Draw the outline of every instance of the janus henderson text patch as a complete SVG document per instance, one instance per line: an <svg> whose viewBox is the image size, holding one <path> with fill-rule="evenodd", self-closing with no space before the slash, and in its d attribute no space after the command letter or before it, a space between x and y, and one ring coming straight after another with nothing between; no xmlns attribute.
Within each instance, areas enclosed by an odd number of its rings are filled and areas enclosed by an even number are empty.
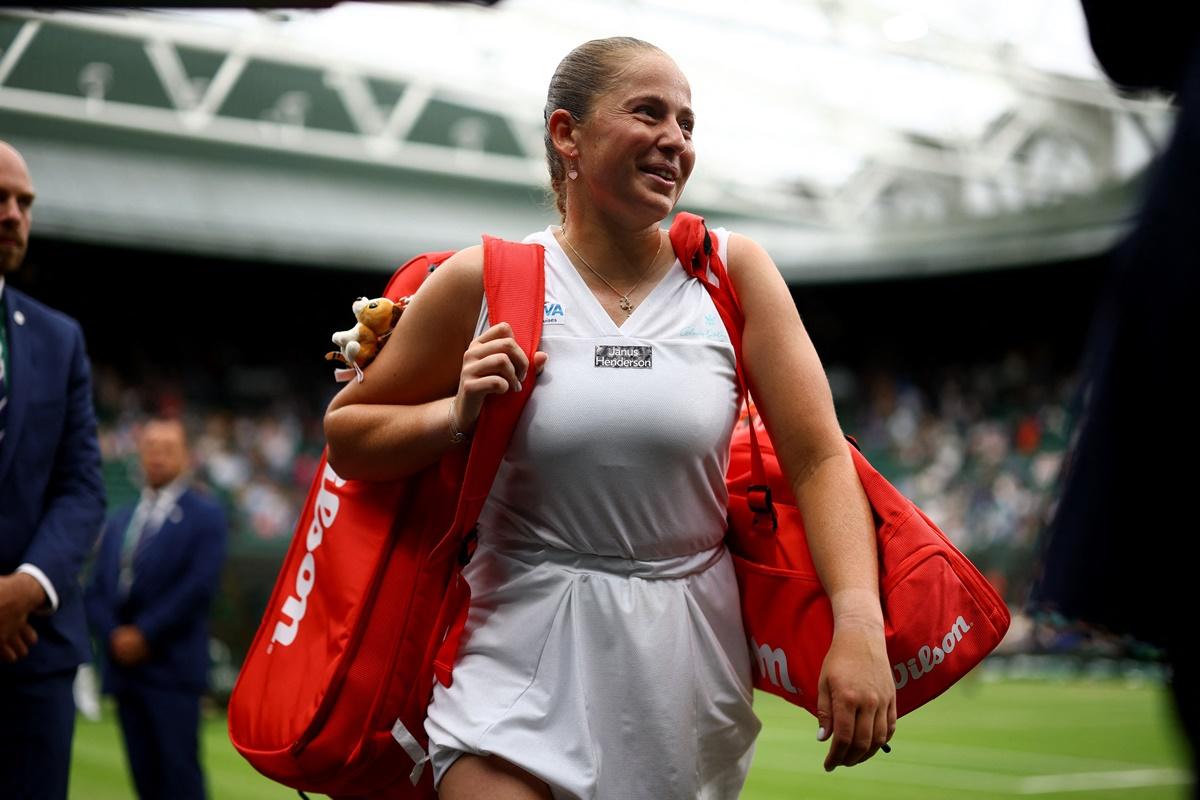
<svg viewBox="0 0 1200 800"><path fill-rule="evenodd" d="M600 368L619 368L652 369L653 346L622 346L600 345L595 347L594 366Z"/></svg>

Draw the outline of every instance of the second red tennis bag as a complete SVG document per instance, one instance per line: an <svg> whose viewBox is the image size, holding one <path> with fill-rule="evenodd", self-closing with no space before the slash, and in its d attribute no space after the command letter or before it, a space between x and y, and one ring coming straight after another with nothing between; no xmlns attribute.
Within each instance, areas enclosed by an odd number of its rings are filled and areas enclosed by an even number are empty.
<svg viewBox="0 0 1200 800"><path fill-rule="evenodd" d="M751 406L733 435L727 479L730 495L727 543L733 555L740 590L743 620L756 668L754 686L817 714L818 678L833 635L832 609L812 562L801 515L766 430ZM897 711L901 716L939 695L980 662L1001 641L1011 622L1007 606L992 586L929 518L873 469L854 444L849 450L874 516L887 649L897 689ZM735 346L743 398L749 399L741 365L742 312L718 252L718 245L700 217L680 213L671 228L671 239L680 262L707 287Z"/></svg>
<svg viewBox="0 0 1200 800"><path fill-rule="evenodd" d="M460 572L473 550L473 529L514 427L537 378L533 374L520 391L487 397L470 446L451 449L440 461L404 481L372 482L341 479L322 459L276 585L231 697L228 718L229 736L236 749L262 774L289 787L338 797L365 796L403 800L435 798L430 769L425 769L427 740L423 725L435 677L447 685L469 603L469 588ZM541 335L542 303L544 280L542 248L484 237L484 282L491 322L509 321L517 341L531 359ZM385 293L391 300L413 293L429 271L449 252L416 257L397 272Z"/></svg>

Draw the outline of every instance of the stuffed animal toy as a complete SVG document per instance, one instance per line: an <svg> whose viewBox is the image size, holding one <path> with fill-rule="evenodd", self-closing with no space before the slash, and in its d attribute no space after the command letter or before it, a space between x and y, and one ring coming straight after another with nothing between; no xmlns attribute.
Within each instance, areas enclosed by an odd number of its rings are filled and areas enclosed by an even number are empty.
<svg viewBox="0 0 1200 800"><path fill-rule="evenodd" d="M369 299L363 296L352 303L352 310L358 322L353 328L333 334L332 341L340 350L327 353L325 359L340 361L353 369L335 370L335 378L340 381L348 380L351 375L356 375L359 382L363 380L363 369L374 359L411 298L405 297L394 303L387 298Z"/></svg>

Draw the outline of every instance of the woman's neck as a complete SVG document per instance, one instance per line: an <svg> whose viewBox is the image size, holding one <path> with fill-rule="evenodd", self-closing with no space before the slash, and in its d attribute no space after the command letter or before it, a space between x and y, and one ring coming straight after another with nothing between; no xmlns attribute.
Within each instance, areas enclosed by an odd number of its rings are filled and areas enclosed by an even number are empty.
<svg viewBox="0 0 1200 800"><path fill-rule="evenodd" d="M655 256L663 252L663 234L657 222L643 228L624 228L600 223L591 218L569 214L559 233L560 238L565 237L568 252L585 261L589 267L615 283L630 283L646 277L660 259Z"/></svg>

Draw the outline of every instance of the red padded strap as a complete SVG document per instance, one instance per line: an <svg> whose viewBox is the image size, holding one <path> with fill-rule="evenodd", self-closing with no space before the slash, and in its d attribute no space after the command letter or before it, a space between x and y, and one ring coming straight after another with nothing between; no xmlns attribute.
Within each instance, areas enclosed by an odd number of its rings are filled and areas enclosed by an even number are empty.
<svg viewBox="0 0 1200 800"><path fill-rule="evenodd" d="M534 354L540 342L544 305L544 249L539 245L527 245L484 236L483 283L489 311L489 324L508 322L513 330L513 336L532 364ZM471 447L453 524L448 532L434 549L436 553L448 547L459 548L460 570L472 553L462 550L474 544L473 529L489 492L517 421L536 382L536 375L532 370L522 383L522 391L489 396L485 399ZM435 676L445 687L451 684L453 667L467 620L470 603L470 586L458 570L455 575L439 619L446 621L445 635L434 661Z"/></svg>
<svg viewBox="0 0 1200 800"><path fill-rule="evenodd" d="M748 384L743 371L742 336L745 318L732 283L719 253L719 240L707 228L703 217L686 212L679 212L673 221L669 234L675 254L685 269L703 285L709 293L727 330L735 351L736 371L741 396L748 404L750 400ZM753 485L767 486L766 473L756 430L752 418L748 420L750 427L751 473Z"/></svg>
<svg viewBox="0 0 1200 800"><path fill-rule="evenodd" d="M448 687L452 684L452 672L468 617L471 596L469 584L460 572L455 572L439 620L438 631L445 625L446 634L434 659L434 675L443 686Z"/></svg>
<svg viewBox="0 0 1200 800"><path fill-rule="evenodd" d="M485 235L483 280L489 311L489 323L509 322L515 339L532 364L534 354L540 342L544 305L544 249L539 245L514 243ZM453 525L437 548L458 547L462 539L474 526L491 487L517 421L536 382L536 375L531 369L520 391L488 396L484 402L471 446Z"/></svg>

